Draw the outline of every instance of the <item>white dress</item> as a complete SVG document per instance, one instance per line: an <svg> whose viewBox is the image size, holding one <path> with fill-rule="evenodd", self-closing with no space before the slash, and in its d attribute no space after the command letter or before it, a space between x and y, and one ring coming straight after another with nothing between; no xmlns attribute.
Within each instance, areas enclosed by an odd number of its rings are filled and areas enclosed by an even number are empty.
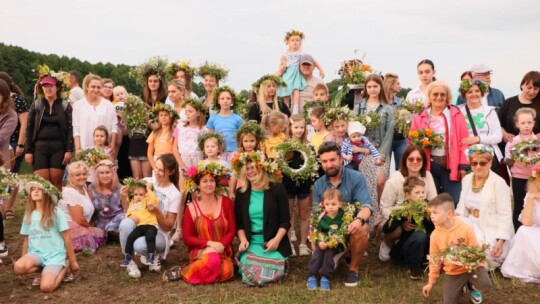
<svg viewBox="0 0 540 304"><path fill-rule="evenodd" d="M533 208L534 225L529 227L521 226L513 238L510 245L510 250L501 269L502 274L506 277L519 279L526 283L540 283L540 243L537 241L540 240L540 201L535 199Z"/></svg>

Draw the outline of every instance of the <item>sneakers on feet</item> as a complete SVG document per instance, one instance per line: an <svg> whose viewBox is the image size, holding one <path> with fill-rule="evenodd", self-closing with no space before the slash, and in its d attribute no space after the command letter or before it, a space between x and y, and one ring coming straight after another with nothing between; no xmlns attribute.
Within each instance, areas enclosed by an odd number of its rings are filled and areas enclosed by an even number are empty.
<svg viewBox="0 0 540 304"><path fill-rule="evenodd" d="M469 289L470 293L471 302L475 304L478 304L482 303L483 299L483 296L481 292L477 290L473 289Z"/></svg>
<svg viewBox="0 0 540 304"><path fill-rule="evenodd" d="M120 264L121 267L127 267L132 260L132 258L130 254L124 254L124 257Z"/></svg>
<svg viewBox="0 0 540 304"><path fill-rule="evenodd" d="M291 245L292 252L291 256L295 256L297 255L296 250L293 243L289 244Z"/></svg>
<svg viewBox="0 0 540 304"><path fill-rule="evenodd" d="M180 242L178 241L182 240L182 231L178 229L177 229L174 234L173 233L172 240L175 242Z"/></svg>
<svg viewBox="0 0 540 304"><path fill-rule="evenodd" d="M132 260L131 260L128 265L127 268L128 275L133 278L139 278L141 277L141 273L136 263Z"/></svg>
<svg viewBox="0 0 540 304"><path fill-rule="evenodd" d="M323 291L330 291L331 289L330 282L328 278L326 277L322 277L320 281L320 290Z"/></svg>
<svg viewBox="0 0 540 304"><path fill-rule="evenodd" d="M359 276L358 272L352 271L354 270L349 270L347 276L346 275L345 286L348 287L356 287L358 284L359 280Z"/></svg>
<svg viewBox="0 0 540 304"><path fill-rule="evenodd" d="M143 262L143 259L141 259L141 262L145 265L149 266L153 265L154 261L154 253L148 253L145 258Z"/></svg>
<svg viewBox="0 0 540 304"><path fill-rule="evenodd" d="M295 231L296 230L292 230L290 234L290 240L291 242L295 242L297 241L297 237Z"/></svg>
<svg viewBox="0 0 540 304"><path fill-rule="evenodd" d="M161 258L158 253L153 256L153 261L150 265L149 263L149 270L151 271L160 272L161 270Z"/></svg>
<svg viewBox="0 0 540 304"><path fill-rule="evenodd" d="M409 278L412 280L422 280L423 278L423 273L421 269L417 269L411 268L409 271Z"/></svg>
<svg viewBox="0 0 540 304"><path fill-rule="evenodd" d="M391 248L383 241L381 241L379 253L379 259L384 262L388 261L391 259L390 254Z"/></svg>
<svg viewBox="0 0 540 304"><path fill-rule="evenodd" d="M3 243L0 243L0 257L7 257L8 255L8 249L6 245L5 246L5 242L1 242Z"/></svg>
<svg viewBox="0 0 540 304"><path fill-rule="evenodd" d="M311 250L309 249L307 245L303 244L300 244L299 247L299 256L309 256L311 254Z"/></svg>
<svg viewBox="0 0 540 304"><path fill-rule="evenodd" d="M308 290L316 290L317 288L317 280L315 276L309 276L307 282L307 286Z"/></svg>

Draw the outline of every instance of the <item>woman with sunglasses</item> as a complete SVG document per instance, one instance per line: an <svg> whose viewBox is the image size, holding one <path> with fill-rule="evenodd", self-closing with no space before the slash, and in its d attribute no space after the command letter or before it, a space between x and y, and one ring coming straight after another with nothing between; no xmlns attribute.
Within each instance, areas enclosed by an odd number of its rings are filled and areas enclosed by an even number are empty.
<svg viewBox="0 0 540 304"><path fill-rule="evenodd" d="M472 172L464 177L462 183L462 190L457 208L456 209L456 214L461 216L463 220L474 228L477 240L481 243L491 245L488 254L488 258L492 263L493 267L499 267L502 263L509 250L509 244L514 234L514 228L512 218L512 205L510 188L502 178L490 170L492 163L494 153L493 149L489 146L481 144L476 144L471 146L466 152L470 162Z"/></svg>
<svg viewBox="0 0 540 304"><path fill-rule="evenodd" d="M389 218L391 212L394 207L400 205L406 198L403 190L403 186L406 179L413 176L420 178L426 185L425 190L426 199L430 200L435 197L437 193L432 175L427 169L428 160L425 153L421 148L414 146L409 146L405 150L401 159L400 170L396 172L386 181L380 202L380 206L382 219L381 229ZM406 222L399 227L388 233L382 233L382 239L378 258L382 261L390 261L392 252L392 257L408 262L415 257L422 259L426 256L429 248L428 244L429 236L421 231L413 233L403 233L415 230L416 225Z"/></svg>

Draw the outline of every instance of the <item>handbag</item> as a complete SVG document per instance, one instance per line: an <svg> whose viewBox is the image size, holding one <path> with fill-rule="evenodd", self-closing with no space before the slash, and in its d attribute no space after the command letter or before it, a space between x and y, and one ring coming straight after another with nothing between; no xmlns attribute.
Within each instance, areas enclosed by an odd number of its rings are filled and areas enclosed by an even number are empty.
<svg viewBox="0 0 540 304"><path fill-rule="evenodd" d="M240 252L236 254L235 259L236 263L238 264L240 269L244 274L242 283L248 286L263 286L277 282L287 275L288 267L288 260L277 260L259 256L248 250L245 254L247 255L245 264L240 263L239 258Z"/></svg>

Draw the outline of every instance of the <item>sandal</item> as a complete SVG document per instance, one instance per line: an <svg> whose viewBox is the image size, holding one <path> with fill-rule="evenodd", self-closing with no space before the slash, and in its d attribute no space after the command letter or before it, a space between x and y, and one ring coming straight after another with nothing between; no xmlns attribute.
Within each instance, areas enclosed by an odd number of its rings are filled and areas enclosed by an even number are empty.
<svg viewBox="0 0 540 304"><path fill-rule="evenodd" d="M13 210L9 209L5 211L5 219L7 220L11 220L15 218L15 214Z"/></svg>
<svg viewBox="0 0 540 304"><path fill-rule="evenodd" d="M32 280L31 286L35 287L40 286L40 278L41 276L39 275L35 277L34 276L33 282Z"/></svg>
<svg viewBox="0 0 540 304"><path fill-rule="evenodd" d="M178 281L182 279L181 275L180 274L180 266L175 266L166 271L165 271L162 277L162 281L165 283Z"/></svg>

